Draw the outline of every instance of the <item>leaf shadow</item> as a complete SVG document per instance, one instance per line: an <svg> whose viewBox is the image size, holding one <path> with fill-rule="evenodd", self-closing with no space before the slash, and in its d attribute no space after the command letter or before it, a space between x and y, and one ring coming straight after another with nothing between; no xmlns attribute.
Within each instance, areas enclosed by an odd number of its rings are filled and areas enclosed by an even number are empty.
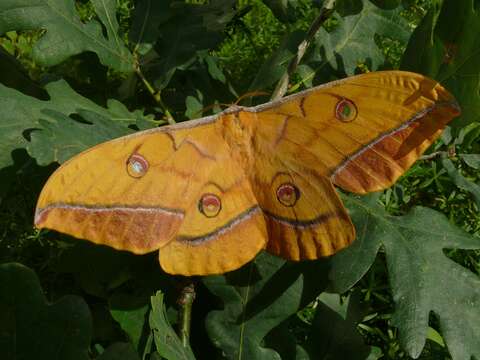
<svg viewBox="0 0 480 360"><path fill-rule="evenodd" d="M328 282L328 276L330 265L326 260L322 260L306 261L298 263L286 262L276 271L264 285L246 304L243 311L237 318L237 323L239 324L253 318L268 308L301 277L303 281L301 287L301 295L298 308L302 308L311 302L322 292L327 288ZM250 278L250 286L261 280L263 278L252 262L253 269ZM242 270L248 271L248 266ZM244 276L242 281L249 278ZM228 281L232 279L229 275Z"/></svg>

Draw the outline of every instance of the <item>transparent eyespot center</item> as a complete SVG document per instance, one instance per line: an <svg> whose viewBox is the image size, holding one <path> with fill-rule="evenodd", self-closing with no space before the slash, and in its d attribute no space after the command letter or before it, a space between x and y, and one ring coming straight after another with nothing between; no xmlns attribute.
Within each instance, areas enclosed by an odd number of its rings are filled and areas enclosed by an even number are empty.
<svg viewBox="0 0 480 360"><path fill-rule="evenodd" d="M135 178L139 178L145 175L148 169L149 165L146 159L142 156L138 154L134 154L132 155L131 155L127 162L127 171L129 175Z"/></svg>
<svg viewBox="0 0 480 360"><path fill-rule="evenodd" d="M204 194L199 201L198 205L199 211L207 217L211 218L217 216L221 209L221 201L219 197L213 194Z"/></svg>
<svg viewBox="0 0 480 360"><path fill-rule="evenodd" d="M290 207L294 206L298 200L300 196L300 192L296 186L290 183L285 183L281 185L277 189L276 193L278 201L285 206Z"/></svg>
<svg viewBox="0 0 480 360"><path fill-rule="evenodd" d="M357 109L355 105L352 101L346 99L342 99L337 103L335 111L335 115L337 119L342 121L345 122L349 122L354 120L357 116Z"/></svg>

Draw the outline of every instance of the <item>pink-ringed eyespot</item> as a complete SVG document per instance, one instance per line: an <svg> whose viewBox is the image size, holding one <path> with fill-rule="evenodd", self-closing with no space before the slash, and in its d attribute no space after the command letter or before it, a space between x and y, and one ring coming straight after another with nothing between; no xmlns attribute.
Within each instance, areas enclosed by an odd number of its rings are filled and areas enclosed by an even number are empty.
<svg viewBox="0 0 480 360"><path fill-rule="evenodd" d="M207 217L209 218L217 216L221 209L221 202L220 198L216 195L214 194L209 193L202 195L202 196L199 201L198 206L199 211Z"/></svg>

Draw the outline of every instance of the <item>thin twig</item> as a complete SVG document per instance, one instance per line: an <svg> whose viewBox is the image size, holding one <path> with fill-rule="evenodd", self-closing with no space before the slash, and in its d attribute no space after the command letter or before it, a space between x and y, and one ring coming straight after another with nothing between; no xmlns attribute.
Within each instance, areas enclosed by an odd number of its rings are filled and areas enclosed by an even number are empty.
<svg viewBox="0 0 480 360"><path fill-rule="evenodd" d="M191 324L191 315L193 302L195 298L195 291L194 282L188 278L182 287L180 295L177 302L180 307L178 315L178 330L179 336L184 347L188 347L189 345L190 330Z"/></svg>
<svg viewBox="0 0 480 360"><path fill-rule="evenodd" d="M297 52L294 58L289 63L287 70L278 83L271 97L271 100L276 100L281 98L287 93L290 78L295 72L308 47L313 40L315 35L326 20L330 17L334 10L336 0L325 0L325 3L320 11L320 13L311 25L304 40L299 44Z"/></svg>
<svg viewBox="0 0 480 360"><path fill-rule="evenodd" d="M436 158L445 156L446 157L451 158L456 156L455 147L451 147L446 151L437 151L427 155L424 155L420 156L419 160L423 160L427 161L432 160Z"/></svg>
<svg viewBox="0 0 480 360"><path fill-rule="evenodd" d="M146 78L142 72L139 65L138 64L135 68L135 72L139 77L141 79L145 86L156 102L160 107L165 115L166 119L169 124L174 124L176 123L173 117L170 112L166 106L163 102L161 98L160 92L155 89Z"/></svg>

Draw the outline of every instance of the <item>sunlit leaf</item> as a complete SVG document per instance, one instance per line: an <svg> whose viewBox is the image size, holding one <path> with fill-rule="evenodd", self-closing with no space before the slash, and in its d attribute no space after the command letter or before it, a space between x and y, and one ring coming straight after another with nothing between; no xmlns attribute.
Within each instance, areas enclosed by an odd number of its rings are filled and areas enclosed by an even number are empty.
<svg viewBox="0 0 480 360"><path fill-rule="evenodd" d="M51 98L47 101L42 101L24 94L0 84L0 107L3 111L2 122L2 130L0 134L0 168L12 164L11 152L16 149L28 147L31 156L38 159L39 163L45 165L55 161L63 161L74 154L94 144L130 132L128 126L144 118L141 112L129 112L124 105L115 100L110 101L107 109L73 91L65 81L57 81L47 85L46 90ZM92 120L93 124L79 123L67 117L73 114L82 113ZM30 129L41 129L29 133L33 141L30 145L24 136L24 131Z"/></svg>
<svg viewBox="0 0 480 360"><path fill-rule="evenodd" d="M33 55L36 61L46 66L50 66L58 64L71 56L87 51L95 52L102 63L119 71L130 72L134 70L133 58L123 41L121 36L118 32L119 28L115 15L116 0L92 0L96 12L101 21L91 20L85 23L80 18L73 0L52 0L48 1L40 0L25 1L21 0L1 0L0 5L0 34L13 30L46 30L33 49ZM106 30L106 34L102 34L102 25Z"/></svg>
<svg viewBox="0 0 480 360"><path fill-rule="evenodd" d="M366 63L370 70L377 70L385 61L384 54L375 42L375 36L380 35L389 37L398 40L403 43L407 43L411 33L407 23L400 15L403 7L398 7L392 10L386 10L378 7L368 0L363 0L362 10L357 14L338 18L338 24L333 31L329 32L322 28L316 35L314 57L318 63L314 70L319 71L328 63L336 70L352 76L360 63Z"/></svg>
<svg viewBox="0 0 480 360"><path fill-rule="evenodd" d="M386 253L390 283L395 303L395 310L392 321L399 328L401 344L413 358L419 356L426 339L430 312L434 312L439 319L441 333L454 360L461 360L480 355L480 336L478 324L480 320L480 281L478 277L445 256L444 249L460 248L465 249L480 249L480 241L449 223L445 216L429 208L417 207L404 216L390 216L377 203L378 195L361 198L355 197L345 198L357 230L357 239L353 246L341 252L332 259L332 271L330 275L335 289L340 292L347 290L367 271L374 259L378 249L382 246Z"/></svg>

